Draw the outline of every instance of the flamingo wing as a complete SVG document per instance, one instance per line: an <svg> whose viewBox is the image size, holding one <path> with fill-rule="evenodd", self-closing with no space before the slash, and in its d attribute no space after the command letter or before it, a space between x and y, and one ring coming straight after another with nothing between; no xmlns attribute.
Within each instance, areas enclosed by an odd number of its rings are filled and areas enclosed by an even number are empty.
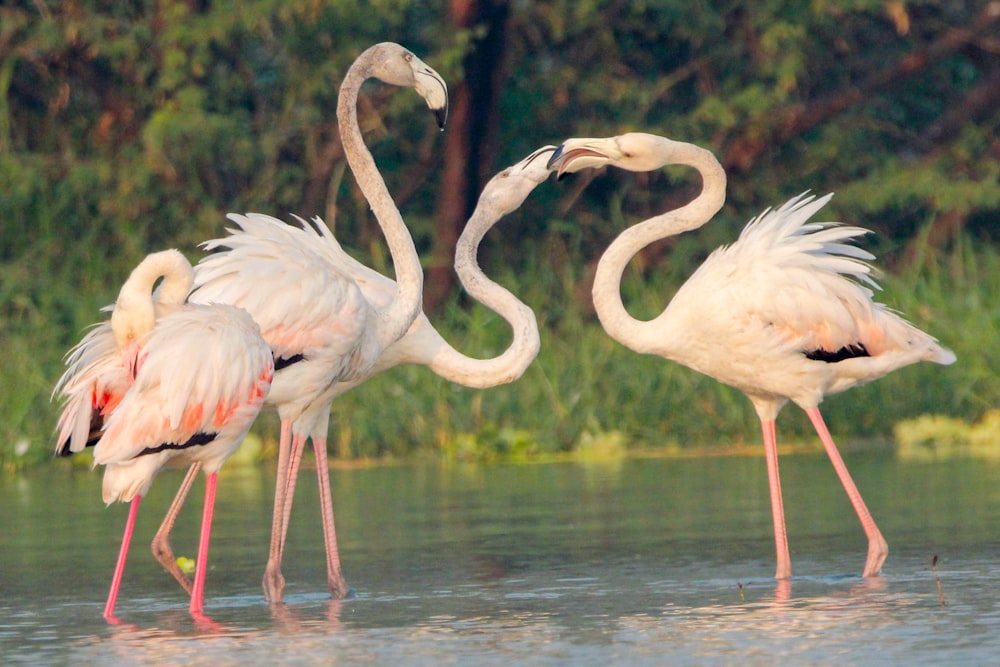
<svg viewBox="0 0 1000 667"><path fill-rule="evenodd" d="M757 332L769 338L772 344L793 348L807 356L820 358L827 357L876 354L883 343L887 309L873 301L873 291L877 286L871 278L872 267L866 262L875 256L849 243L868 230L831 223L808 223L810 219L833 195L816 198L803 195L792 199L778 209L766 211L751 221L732 245L716 250L679 291L674 301L689 307L692 312L703 311L707 300L713 312L730 320L728 326L750 334Z"/></svg>
<svg viewBox="0 0 1000 667"><path fill-rule="evenodd" d="M106 422L104 434L94 451L95 464L124 463L142 455L167 450L182 450L222 440L235 447L249 428L267 394L273 373L273 361L270 350L260 337L258 327L245 312L230 306L191 306L158 320L156 327L143 342L134 383Z"/></svg>
<svg viewBox="0 0 1000 667"><path fill-rule="evenodd" d="M262 334L271 346L279 366L316 355L350 358L363 343L364 334L372 325L372 313L356 281L328 259L328 255L348 257L335 242L333 248L315 243L320 235L305 223L300 226L290 225L269 216L258 214L238 215L230 213L229 218L237 225L229 229L229 236L202 243L206 250L215 252L198 262L191 300L200 303L230 303L246 309L260 326Z"/></svg>
<svg viewBox="0 0 1000 667"><path fill-rule="evenodd" d="M100 437L105 419L121 400L131 383L131 378L124 364L109 322L103 322L92 327L76 346L71 349L66 358L66 370L57 382L52 397L63 397L63 406L57 425L56 453L62 456L68 456L96 443Z"/></svg>

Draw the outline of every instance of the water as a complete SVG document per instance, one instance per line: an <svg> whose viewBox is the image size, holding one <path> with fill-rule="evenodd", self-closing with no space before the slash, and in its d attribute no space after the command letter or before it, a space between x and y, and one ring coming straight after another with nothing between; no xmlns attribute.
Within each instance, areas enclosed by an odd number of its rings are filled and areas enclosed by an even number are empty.
<svg viewBox="0 0 1000 667"><path fill-rule="evenodd" d="M286 604L273 609L263 601L260 581L267 552L273 469L235 469L222 473L206 594L206 618L192 619L183 592L155 563L145 546L181 477L179 471L162 474L143 506L117 609L121 624L109 625L100 617L127 508L100 504L100 474L53 465L52 470L0 480L0 659L5 664L160 664L597 665L866 664L986 664L1000 652L999 560L1000 465L971 459L929 463L901 462L887 455L855 454L845 457L892 549L881 579L861 579L865 539L827 461L820 454L782 457L786 509L795 576L789 584L776 584L763 458L645 459L601 465L563 464L467 466L406 466L332 471L335 507L345 574L356 597L335 603L327 595L314 478L309 470L301 478L285 561ZM200 485L174 536L177 553L194 556L200 512Z"/></svg>

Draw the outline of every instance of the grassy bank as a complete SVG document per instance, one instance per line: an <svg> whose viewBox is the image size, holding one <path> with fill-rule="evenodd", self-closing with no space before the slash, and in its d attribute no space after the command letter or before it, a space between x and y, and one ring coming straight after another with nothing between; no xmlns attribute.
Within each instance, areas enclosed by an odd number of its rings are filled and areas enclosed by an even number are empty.
<svg viewBox="0 0 1000 667"><path fill-rule="evenodd" d="M634 354L607 338L584 300L580 267L550 259L566 252L563 239L553 238L536 249L540 261L524 258L532 272L493 271L499 280L521 296L539 314L543 343L538 359L516 384L487 390L470 390L443 381L422 367L397 367L338 400L334 407L330 438L331 453L342 458L424 456L459 459L528 458L542 454L584 449L598 453L628 448L728 446L759 442L758 424L749 401L740 393L675 364ZM926 253L911 260L903 270L882 277L882 299L954 349L960 361L950 368L924 364L902 370L879 382L828 399L823 408L834 435L842 440L891 438L895 423L924 414L940 414L972 422L1000 404L1000 364L994 354L1000 322L1000 257L994 249L963 241L946 253ZM70 248L53 241L0 266L0 302L5 358L0 374L0 463L9 471L50 461L52 432L58 411L48 397L62 370L62 355L98 317L99 308L113 299L119 284L143 253L132 247L114 258L86 255L75 248L101 246L92 239ZM509 329L497 316L456 296L434 320L451 343L470 354L487 356L498 352L508 343ZM645 276L630 270L624 290L629 307L637 317L649 317L660 310L675 287L670 276L683 276L692 260ZM788 408L779 425L779 440L812 440L809 423L796 408ZM254 426L267 452L277 433L277 417L269 413Z"/></svg>

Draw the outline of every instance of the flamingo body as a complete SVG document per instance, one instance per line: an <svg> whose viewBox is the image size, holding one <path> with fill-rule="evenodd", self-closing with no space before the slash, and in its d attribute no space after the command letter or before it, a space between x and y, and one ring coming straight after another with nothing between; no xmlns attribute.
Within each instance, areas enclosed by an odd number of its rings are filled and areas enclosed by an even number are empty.
<svg viewBox="0 0 1000 667"><path fill-rule="evenodd" d="M936 340L873 299L869 253L848 243L867 231L859 228L807 222L833 195L818 198L797 196L776 210L764 212L748 224L736 243L716 250L682 286L656 322L662 334L659 348L651 351L692 368L745 392L758 402L783 403L788 399L805 409L817 406L824 397L879 378L891 371L922 360L946 364L955 361L953 353L940 347Z"/></svg>
<svg viewBox="0 0 1000 667"><path fill-rule="evenodd" d="M537 354L540 344L537 323L530 308L483 274L475 258L480 243L487 231L505 215L515 210L550 173L545 159L555 148L546 146L497 174L484 188L478 204L457 244L456 269L468 293L503 315L514 329L514 339L506 351L493 359L473 359L457 351L438 333L422 310L402 338L382 350L370 329L361 335L355 352L342 363L343 372L331 373L338 358L323 349L314 351L288 343L296 311L309 308L318 323L341 285L371 306L369 318L357 322L375 322L374 313L387 307L398 290L397 282L367 267L346 253L321 218L307 222L298 217L294 226L262 214L230 215L229 236L204 243L205 249L213 253L197 264L193 299L238 303L255 315L281 366L285 358L300 358L277 371L268 401L277 405L283 422L291 421L294 438L303 424L313 424L307 432L317 446L325 447L328 413L333 399L380 372L402 363L424 364L446 379L473 387L488 387L518 379ZM328 336L344 335L338 319L330 315ZM280 596L280 585L264 584L273 602ZM296 413L306 395L313 397L306 409ZM290 510L291 485L286 491L285 514ZM275 530L287 530L287 515ZM280 311L272 304L283 301ZM315 285L326 280L326 288ZM319 391L305 391L311 385Z"/></svg>
<svg viewBox="0 0 1000 667"><path fill-rule="evenodd" d="M621 278L630 259L648 243L703 226L723 206L727 176L713 154L697 146L645 133L631 133L603 139L569 139L559 147L548 164L561 174L606 165L634 171L650 171L673 163L693 167L701 173L704 187L697 198L681 208L652 217L623 231L602 255L596 271L593 292L595 309L604 328L615 340L640 353L655 354L690 367L745 392L754 405L761 423L770 488L777 559L776 579L788 579L791 572L777 454L775 421L782 406L790 400L806 411L861 522L869 543L863 576L878 576L889 550L842 459L817 407L824 397L879 378L892 371L920 361L951 364L956 355L874 299L869 252L849 244L866 230L837 224L808 222L831 197L798 196L750 221L736 242L713 252L678 291L661 314L649 321L639 321L627 313L620 295Z"/></svg>
<svg viewBox="0 0 1000 667"><path fill-rule="evenodd" d="M307 439L313 442L319 479L329 588L336 598L350 594L341 572L326 463L326 444L330 407L340 385L359 381L386 349L404 335L421 309L423 273L413 242L364 142L357 118L357 99L363 81L374 77L388 84L414 88L425 100L442 126L447 114L447 88L441 76L400 45L388 42L372 46L357 58L345 76L338 100L338 117L344 151L356 179L386 237L399 281L387 301L370 302L354 279L337 265L344 253L334 241L337 257L329 255L330 247L312 242L315 238L303 221L300 227L287 226L257 214L228 216L240 227L225 238L206 242L205 249L220 251L200 261L192 301L230 303L246 309L258 323L275 356L277 369L268 403L276 406L282 423L270 553L263 583L266 598L275 603L282 599L284 584L280 566L299 463ZM320 234L332 237L325 225ZM184 502L179 493L174 506Z"/></svg>
<svg viewBox="0 0 1000 667"><path fill-rule="evenodd" d="M193 277L192 267L177 250L151 254L131 272L113 308L110 321L95 326L69 354L67 369L53 392L66 398L58 429L57 452L67 455L94 443L94 465L104 465L103 496L104 502L132 502L104 614L112 619L139 503L158 471L166 465L196 464L207 472L202 531L190 608L195 615L201 613L217 472L226 459L236 451L259 412L270 387L274 366L272 354L253 319L243 310L227 305L191 305L183 302ZM151 291L159 277L164 280L156 294Z"/></svg>
<svg viewBox="0 0 1000 667"><path fill-rule="evenodd" d="M93 452L95 465L106 465L103 492L104 502L131 501L135 495L146 495L154 476L163 466L201 463L206 474L215 473L238 448L260 410L271 383L273 360L256 324L244 310L222 304L203 306L192 304L157 320L155 328L141 341L134 382L105 421L103 433Z"/></svg>

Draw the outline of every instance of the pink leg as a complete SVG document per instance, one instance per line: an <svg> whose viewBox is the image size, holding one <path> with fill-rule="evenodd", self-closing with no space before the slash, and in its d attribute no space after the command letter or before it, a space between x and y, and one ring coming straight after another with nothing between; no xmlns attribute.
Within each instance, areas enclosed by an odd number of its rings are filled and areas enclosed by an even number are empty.
<svg viewBox="0 0 1000 667"><path fill-rule="evenodd" d="M809 417L821 440L843 486L861 522L869 542L868 552L863 576L868 577L878 576L882 566L888 554L888 545L874 521L848 471L817 407L806 410Z"/></svg>
<svg viewBox="0 0 1000 667"><path fill-rule="evenodd" d="M269 556L263 580L263 586L265 597L269 602L280 602L283 595L284 579L280 571L282 522L282 518L284 514L284 503L292 436L292 421L282 420L279 444L278 467L277 472Z"/></svg>
<svg viewBox="0 0 1000 667"><path fill-rule="evenodd" d="M761 420L769 482L777 560L775 579L783 580L791 577L791 566L784 515L779 470L776 437L776 428L774 420L765 421Z"/></svg>
<svg viewBox="0 0 1000 667"><path fill-rule="evenodd" d="M217 473L212 473L206 476L206 486L202 521L193 587L191 596L190 609L191 614L201 614L203 610L205 581L208 564L208 557L210 542L210 537L216 491Z"/></svg>
<svg viewBox="0 0 1000 667"><path fill-rule="evenodd" d="M282 526L279 547L279 564L283 555L291 513L294 502L294 493L305 445L306 436L293 436L287 476L284 492L285 496L283 504Z"/></svg>
<svg viewBox="0 0 1000 667"><path fill-rule="evenodd" d="M326 450L326 440L314 438L313 441L317 470L327 565L328 584L333 598L338 599L346 598L349 593L349 589L342 575L338 548L337 544Z"/></svg>
<svg viewBox="0 0 1000 667"><path fill-rule="evenodd" d="M152 553L157 560L178 582L188 595L192 594L192 584L179 567L169 541L169 537L175 523L180 510L201 467L201 463L194 463L190 467L168 511L154 537L151 544Z"/></svg>
<svg viewBox="0 0 1000 667"><path fill-rule="evenodd" d="M107 619L112 618L121 582L138 509L142 496L136 495L131 502L117 562L103 616Z"/></svg>

